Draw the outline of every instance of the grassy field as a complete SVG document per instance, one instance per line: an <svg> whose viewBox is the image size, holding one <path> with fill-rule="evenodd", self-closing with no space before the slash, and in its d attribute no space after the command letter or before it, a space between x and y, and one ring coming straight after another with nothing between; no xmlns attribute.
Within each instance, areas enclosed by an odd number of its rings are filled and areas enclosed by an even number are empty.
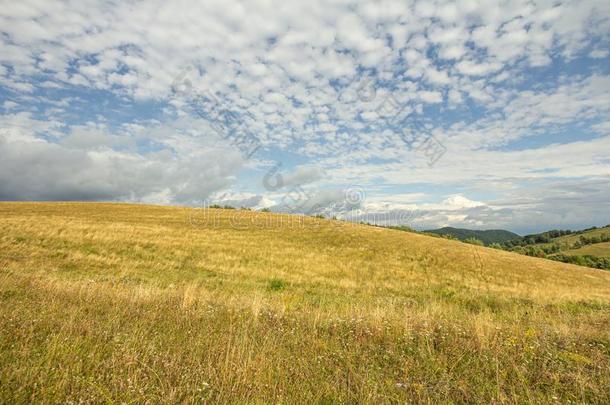
<svg viewBox="0 0 610 405"><path fill-rule="evenodd" d="M600 228L594 229L583 232L571 235L565 235L555 239L555 241L561 244L567 244L571 245L575 243L575 242L579 240L580 236L585 236L591 238L591 237L600 236L604 234L606 235L610 235L610 227L604 227Z"/></svg>
<svg viewBox="0 0 610 405"><path fill-rule="evenodd" d="M562 252L568 255L590 255L600 257L606 257L610 258L610 242L605 242L603 243L599 243L582 246L581 248L577 249L572 249Z"/></svg>
<svg viewBox="0 0 610 405"><path fill-rule="evenodd" d="M596 237L610 236L610 227L604 227L559 237L553 238L551 242L530 245L531 247L548 248L555 246L559 247L559 252L553 253L548 256L550 258L556 254L567 256L593 256L597 258L610 258L610 242L603 242L583 245L582 247L577 247L582 236L589 239Z"/></svg>
<svg viewBox="0 0 610 405"><path fill-rule="evenodd" d="M267 213L116 204L78 203L0 203L0 403L62 402L247 402L325 403L381 402L610 403L610 273L406 232L340 222Z"/></svg>
<svg viewBox="0 0 610 405"><path fill-rule="evenodd" d="M568 250L576 252L576 249L572 249L575 243L583 236L590 238L603 235L610 235L610 227L605 227L574 234L561 236L553 239L551 243L537 244L533 246L549 246L555 244L559 245L561 249L562 253L569 254L586 254L584 253L569 253Z"/></svg>

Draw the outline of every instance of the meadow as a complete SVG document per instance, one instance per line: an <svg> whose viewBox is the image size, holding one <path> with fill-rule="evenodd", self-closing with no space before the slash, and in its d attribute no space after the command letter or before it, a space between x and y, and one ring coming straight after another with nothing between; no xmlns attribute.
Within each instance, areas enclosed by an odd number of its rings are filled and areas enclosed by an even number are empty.
<svg viewBox="0 0 610 405"><path fill-rule="evenodd" d="M582 246L581 248L575 249L570 249L564 252L565 254L572 255L591 255L593 256L610 258L610 242L602 242L604 243L599 243Z"/></svg>
<svg viewBox="0 0 610 405"><path fill-rule="evenodd" d="M388 403L610 403L610 273L419 234L332 220L248 211L95 203L0 203L0 403L108 403L175 402Z"/></svg>

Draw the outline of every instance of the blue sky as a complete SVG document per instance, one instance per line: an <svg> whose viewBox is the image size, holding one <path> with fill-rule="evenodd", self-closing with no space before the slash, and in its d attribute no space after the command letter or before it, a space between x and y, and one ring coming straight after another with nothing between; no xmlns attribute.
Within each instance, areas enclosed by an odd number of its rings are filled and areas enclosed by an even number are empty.
<svg viewBox="0 0 610 405"><path fill-rule="evenodd" d="M421 229L451 225L472 228L503 228L524 233L556 228L579 228L610 223L610 3L602 1L305 1L129 1L125 2L30 0L4 3L0 9L0 200L104 200L199 206L216 203L309 214L320 213L354 220L409 225Z"/></svg>

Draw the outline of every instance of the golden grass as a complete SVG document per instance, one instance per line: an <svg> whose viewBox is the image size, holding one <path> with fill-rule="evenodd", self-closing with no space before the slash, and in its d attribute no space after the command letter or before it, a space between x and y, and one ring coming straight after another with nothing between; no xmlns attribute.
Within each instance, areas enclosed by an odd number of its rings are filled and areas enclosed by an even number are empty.
<svg viewBox="0 0 610 405"><path fill-rule="evenodd" d="M610 273L416 234L340 222L267 213L224 210L203 211L184 208L118 204L78 203L0 203L0 402L241 402L539 402L610 403Z"/></svg>

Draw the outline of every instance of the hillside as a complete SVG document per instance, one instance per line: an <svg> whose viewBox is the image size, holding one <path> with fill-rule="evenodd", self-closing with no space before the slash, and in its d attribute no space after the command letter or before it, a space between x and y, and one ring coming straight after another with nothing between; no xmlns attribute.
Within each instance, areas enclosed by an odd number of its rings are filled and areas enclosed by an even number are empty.
<svg viewBox="0 0 610 405"><path fill-rule="evenodd" d="M482 241L485 245L489 245L493 243L502 243L520 237L519 235L509 231L503 230L474 230L449 227L444 227L438 229L423 231L428 233L432 233L440 235L450 235L461 241L473 238Z"/></svg>
<svg viewBox="0 0 610 405"><path fill-rule="evenodd" d="M603 227L560 237L552 240L552 243L558 244L565 253L577 255L583 255L588 254L603 257L610 257L610 242L581 243L582 246L577 246L582 239L581 237L584 237L586 242L587 239L597 238L610 237L610 227Z"/></svg>
<svg viewBox="0 0 610 405"><path fill-rule="evenodd" d="M599 257L610 258L610 242L601 243L586 245L576 249L569 249L564 251L565 254L570 255L589 255Z"/></svg>
<svg viewBox="0 0 610 405"><path fill-rule="evenodd" d="M610 403L610 273L419 234L315 218L235 210L210 210L140 205L85 203L0 203L0 403L65 402L114 403L239 402L324 403L441 402L549 402Z"/></svg>
<svg viewBox="0 0 610 405"><path fill-rule="evenodd" d="M537 257L545 257L549 259L582 265L595 268L610 270L610 226L588 229L580 231L566 231L554 230L532 235L527 235L504 243L503 248L519 253Z"/></svg>

